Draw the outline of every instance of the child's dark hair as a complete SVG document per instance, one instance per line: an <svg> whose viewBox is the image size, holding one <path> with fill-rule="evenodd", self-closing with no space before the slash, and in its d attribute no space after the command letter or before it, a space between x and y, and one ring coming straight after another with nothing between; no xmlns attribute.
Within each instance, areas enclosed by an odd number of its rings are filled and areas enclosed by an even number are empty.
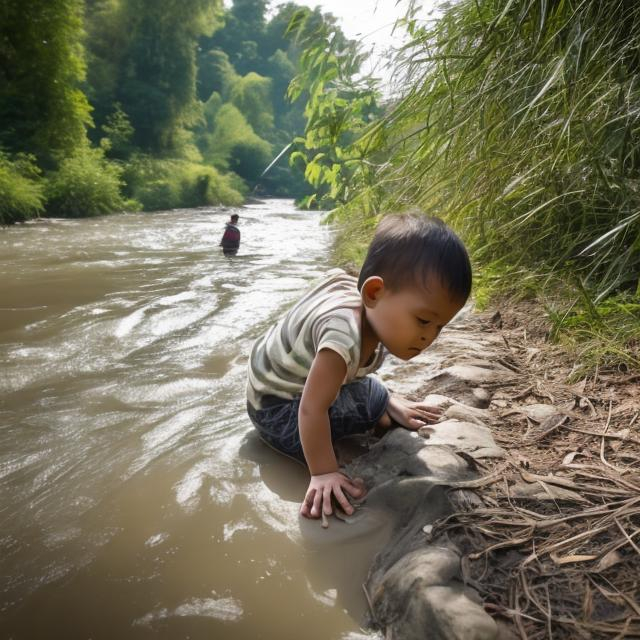
<svg viewBox="0 0 640 640"><path fill-rule="evenodd" d="M237 214L233 214L230 216L230 220L233 222L237 222L239 218L239 215Z"/></svg>
<svg viewBox="0 0 640 640"><path fill-rule="evenodd" d="M457 235L440 219L416 214L401 214L385 216L378 225L359 276L358 287L360 291L365 280L372 276L381 276L384 280L385 286L392 290L398 291L408 284L424 285L428 275L435 275L449 291L452 297L465 301L471 292L472 276L470 261L464 245Z"/></svg>

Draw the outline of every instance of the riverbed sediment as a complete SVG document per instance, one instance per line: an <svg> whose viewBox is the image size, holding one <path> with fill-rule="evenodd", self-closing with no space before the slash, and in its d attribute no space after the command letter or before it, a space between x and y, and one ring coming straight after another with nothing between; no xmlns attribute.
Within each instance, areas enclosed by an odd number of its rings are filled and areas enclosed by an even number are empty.
<svg viewBox="0 0 640 640"><path fill-rule="evenodd" d="M396 428L379 440L358 443L366 450L346 464L346 472L365 481L369 492L360 509L387 513L393 524L385 545L374 559L363 587L368 601L370 626L389 640L447 639L482 640L513 638L639 637L640 549L635 537L640 531L640 493L637 377L609 371L571 382L572 361L563 350L548 344L540 310L520 305L483 315L468 311L455 320L429 350L409 363L393 361L380 373L391 391L439 406L443 411L442 421L413 432Z"/></svg>

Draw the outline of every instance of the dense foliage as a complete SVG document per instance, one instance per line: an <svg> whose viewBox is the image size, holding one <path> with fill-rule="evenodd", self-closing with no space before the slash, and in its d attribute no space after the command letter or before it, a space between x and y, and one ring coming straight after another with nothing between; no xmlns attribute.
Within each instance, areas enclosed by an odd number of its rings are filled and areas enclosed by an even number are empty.
<svg viewBox="0 0 640 640"><path fill-rule="evenodd" d="M48 212L52 215L71 217L94 216L124 209L124 202L120 193L122 169L118 165L105 161L102 150L82 147L62 160L58 170L47 180L45 190Z"/></svg>
<svg viewBox="0 0 640 640"><path fill-rule="evenodd" d="M1 0L0 11L0 173L1 224L9 224L42 214L68 216L93 215L139 205L147 209L240 202L246 193L299 196L311 193L301 171L290 168L284 155L276 163L271 162L304 128L303 101L292 105L285 97L287 86L296 73L302 49L286 31L291 16L302 8L289 2L267 17L267 3L261 0L237 0L226 10L221 0L42 0L25 4L15 0ZM330 19L316 10L302 9L312 30Z"/></svg>
<svg viewBox="0 0 640 640"><path fill-rule="evenodd" d="M558 324L588 326L602 343L603 331L622 326L612 320L616 314L625 319L625 343L635 350L640 342L640 307L638 303L640 265L640 88L636 79L640 61L640 5L630 0L563 0L551 2L544 0L462 0L442 5L439 16L426 24L410 13L403 21L410 39L396 60L393 76L404 78L401 94L387 105L384 115L364 131L356 122L357 139L328 167L313 167L312 183L325 180L339 197L334 215L366 234L379 214L414 207L443 217L461 232L473 252L482 296L489 290L508 288L573 298L575 307L554 312ZM338 116L341 103L335 99L326 107L327 85L339 90L339 72L327 65L323 72L324 89L307 110L306 157L326 153L328 124ZM317 58L308 57L302 79L316 73ZM356 170L347 171L348 158L359 158ZM323 56L321 42L316 42L317 55ZM333 60L343 68L348 61Z"/></svg>
<svg viewBox="0 0 640 640"><path fill-rule="evenodd" d="M375 79L358 77L363 58L356 43L345 39L336 24L326 21L319 25L310 26L310 16L302 10L292 16L289 29L305 49L301 57L301 71L290 83L288 94L292 102L305 95L307 99L304 112L306 120L305 135L295 138L295 150L291 153L290 161L293 166L300 163L304 166L305 178L317 191L302 201L305 206L317 205L326 208L349 202L353 195L353 186L358 185L360 189L373 178L369 162L365 161L366 149L358 141L379 111L377 104L378 91Z"/></svg>
<svg viewBox="0 0 640 640"><path fill-rule="evenodd" d="M5 154L0 151L0 225L5 225L14 222L22 222L38 215L43 211L44 197L43 188L39 180L40 171L35 163L35 158L24 154L19 155L12 160Z"/></svg>
<svg viewBox="0 0 640 640"><path fill-rule="evenodd" d="M90 124L90 106L79 86L85 75L85 62L82 44L83 36L83 2L79 0L36 0L26 3L3 0L0 5L0 146L10 151L35 154L44 167L50 167L56 158L70 152L85 140L85 127Z"/></svg>

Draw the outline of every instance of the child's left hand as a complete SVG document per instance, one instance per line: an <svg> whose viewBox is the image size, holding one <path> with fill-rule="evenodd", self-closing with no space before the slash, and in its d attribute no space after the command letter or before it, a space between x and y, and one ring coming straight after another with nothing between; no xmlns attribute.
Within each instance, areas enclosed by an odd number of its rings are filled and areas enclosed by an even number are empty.
<svg viewBox="0 0 640 640"><path fill-rule="evenodd" d="M442 412L440 408L424 404L423 402L414 402L406 400L397 396L390 396L389 402L387 406L387 412L392 419L404 427L411 430L416 430L427 424L437 422L441 416Z"/></svg>

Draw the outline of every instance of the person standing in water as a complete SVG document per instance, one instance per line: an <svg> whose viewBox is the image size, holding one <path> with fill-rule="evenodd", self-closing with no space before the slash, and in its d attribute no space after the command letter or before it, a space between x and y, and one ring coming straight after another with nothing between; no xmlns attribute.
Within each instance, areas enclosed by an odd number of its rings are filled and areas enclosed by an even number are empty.
<svg viewBox="0 0 640 640"><path fill-rule="evenodd" d="M232 214L230 217L230 221L226 223L226 227L220 243L221 248L222 247L224 255L236 255L239 248L241 235L238 226L239 214Z"/></svg>

